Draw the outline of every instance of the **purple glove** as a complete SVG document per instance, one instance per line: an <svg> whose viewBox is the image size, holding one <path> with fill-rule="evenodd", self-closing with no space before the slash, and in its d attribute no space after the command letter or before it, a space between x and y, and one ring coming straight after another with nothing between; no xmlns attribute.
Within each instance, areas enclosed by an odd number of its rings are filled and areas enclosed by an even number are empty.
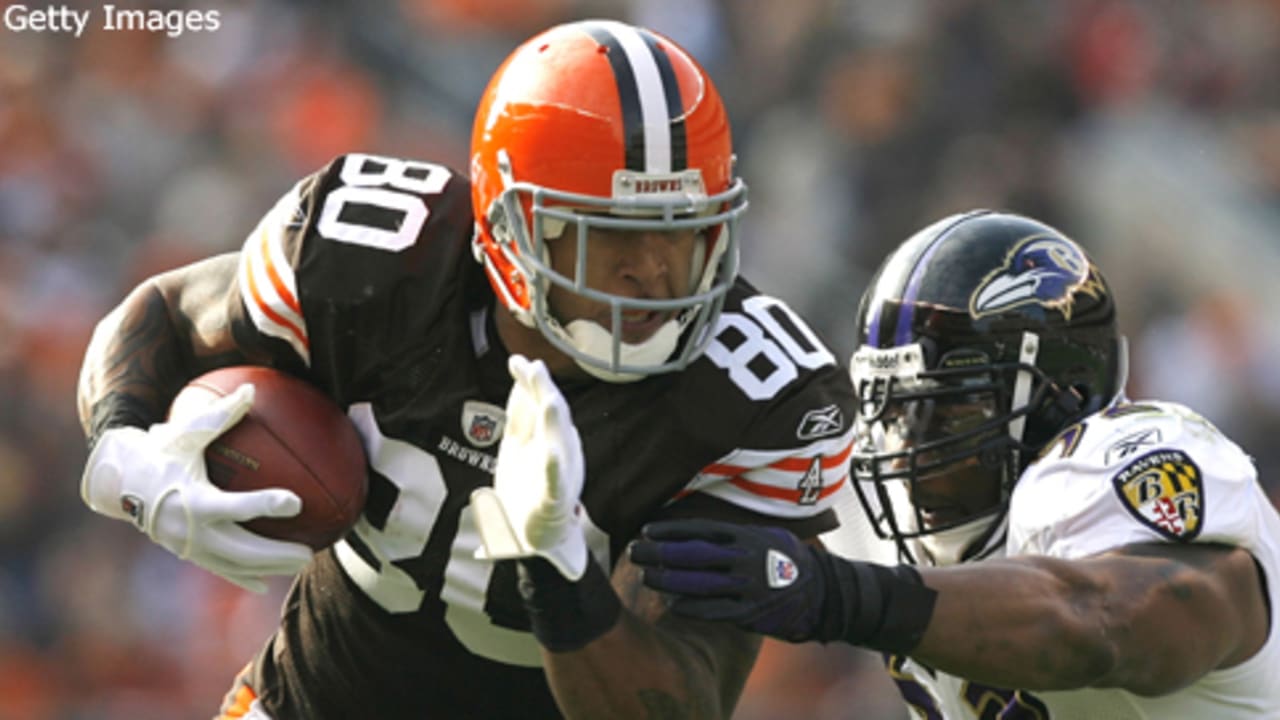
<svg viewBox="0 0 1280 720"><path fill-rule="evenodd" d="M644 526L641 538L630 545L630 559L643 570L643 582L651 588L677 596L670 608L679 615L711 621L730 621L744 629L793 642L805 642L821 635L822 611L827 589L826 566L818 552L782 528L751 526L707 520L658 521Z"/></svg>

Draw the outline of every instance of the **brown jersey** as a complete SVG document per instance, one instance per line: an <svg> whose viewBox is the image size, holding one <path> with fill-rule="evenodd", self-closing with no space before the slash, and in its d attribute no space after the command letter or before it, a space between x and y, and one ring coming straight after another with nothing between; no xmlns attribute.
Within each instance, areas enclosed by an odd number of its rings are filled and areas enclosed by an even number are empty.
<svg viewBox="0 0 1280 720"><path fill-rule="evenodd" d="M315 558L290 591L279 630L255 660L247 676L264 710L277 718L558 717L516 586L514 563L475 560L479 539L468 499L475 487L490 485L511 382L492 314L503 311L473 254L469 182L440 165L348 154L297 184L264 218L243 246L236 289L225 299L253 331L237 340L246 351L309 379L346 408L365 441L371 486L363 517L347 538ZM820 341L790 309L739 280L729 296L707 352L686 370L622 384L578 380L560 382L582 440L585 462L584 523L592 556L608 570L643 523L662 517L693 515L778 524L810 537L833 526L832 493L847 480L853 396L847 376Z"/></svg>

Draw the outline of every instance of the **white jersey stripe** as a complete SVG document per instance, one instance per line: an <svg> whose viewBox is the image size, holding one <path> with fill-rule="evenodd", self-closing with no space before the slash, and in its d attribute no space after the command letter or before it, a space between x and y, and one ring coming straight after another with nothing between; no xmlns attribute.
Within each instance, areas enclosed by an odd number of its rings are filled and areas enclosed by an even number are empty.
<svg viewBox="0 0 1280 720"><path fill-rule="evenodd" d="M849 482L849 461L853 430L842 435L815 441L803 447L777 450L736 450L718 461L709 465L690 482L679 497L700 491L755 512L794 518L810 517L830 507L835 503L840 488L845 488Z"/></svg>

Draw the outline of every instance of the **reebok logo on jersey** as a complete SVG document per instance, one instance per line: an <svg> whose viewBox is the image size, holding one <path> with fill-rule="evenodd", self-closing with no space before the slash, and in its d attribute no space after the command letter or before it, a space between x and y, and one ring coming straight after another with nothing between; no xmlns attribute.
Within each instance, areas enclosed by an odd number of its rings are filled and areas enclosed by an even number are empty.
<svg viewBox="0 0 1280 720"><path fill-rule="evenodd" d="M493 445L501 438L505 425L505 410L495 405L481 401L469 400L464 403L461 419L462 429L469 443L477 447L488 447Z"/></svg>
<svg viewBox="0 0 1280 720"><path fill-rule="evenodd" d="M1162 436L1158 428L1149 428L1130 435L1117 442L1107 449L1104 460L1106 465L1110 466L1114 461L1122 460L1132 455L1144 447L1154 446L1162 443Z"/></svg>
<svg viewBox="0 0 1280 720"><path fill-rule="evenodd" d="M1205 503L1202 475L1199 468L1186 453L1180 450L1163 449L1147 453L1128 464L1113 479L1113 486L1122 503L1132 516L1164 537L1173 540L1188 541L1196 537L1202 528Z"/></svg>
<svg viewBox="0 0 1280 720"><path fill-rule="evenodd" d="M798 567L792 559L785 554L774 549L768 549L766 556L766 564L767 580L769 587L774 589L786 587L794 583L798 578L799 572Z"/></svg>
<svg viewBox="0 0 1280 720"><path fill-rule="evenodd" d="M828 406L810 411L804 415L797 429L797 438L801 440L811 440L839 433L843 428L843 416L840 408L833 404Z"/></svg>

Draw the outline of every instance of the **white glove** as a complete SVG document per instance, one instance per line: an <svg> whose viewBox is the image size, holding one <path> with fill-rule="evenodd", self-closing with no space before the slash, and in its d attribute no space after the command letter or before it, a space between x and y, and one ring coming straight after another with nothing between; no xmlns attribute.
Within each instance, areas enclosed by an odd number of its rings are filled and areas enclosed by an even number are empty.
<svg viewBox="0 0 1280 720"><path fill-rule="evenodd" d="M583 486L584 464L580 440L567 404L541 361L531 361L519 355L510 356L509 369L515 381L506 408L506 430L498 451L493 488L483 487L472 492L471 500L482 543L475 557L488 560L542 556L567 578L576 581L585 573L588 555L584 531L580 519L579 497Z"/></svg>
<svg viewBox="0 0 1280 720"><path fill-rule="evenodd" d="M232 393L199 407L188 405L167 422L154 424L148 431L135 427L116 427L104 432L88 459L82 481L82 498L91 509L107 516L130 521L165 549L251 591L266 592L265 575L294 575L308 563L313 553L307 545L261 537L236 523L259 517L291 517L301 511L301 499L290 490L274 489L246 492L226 492L209 482L203 455L208 444L236 424L247 412L254 399L254 386L245 383Z"/></svg>

